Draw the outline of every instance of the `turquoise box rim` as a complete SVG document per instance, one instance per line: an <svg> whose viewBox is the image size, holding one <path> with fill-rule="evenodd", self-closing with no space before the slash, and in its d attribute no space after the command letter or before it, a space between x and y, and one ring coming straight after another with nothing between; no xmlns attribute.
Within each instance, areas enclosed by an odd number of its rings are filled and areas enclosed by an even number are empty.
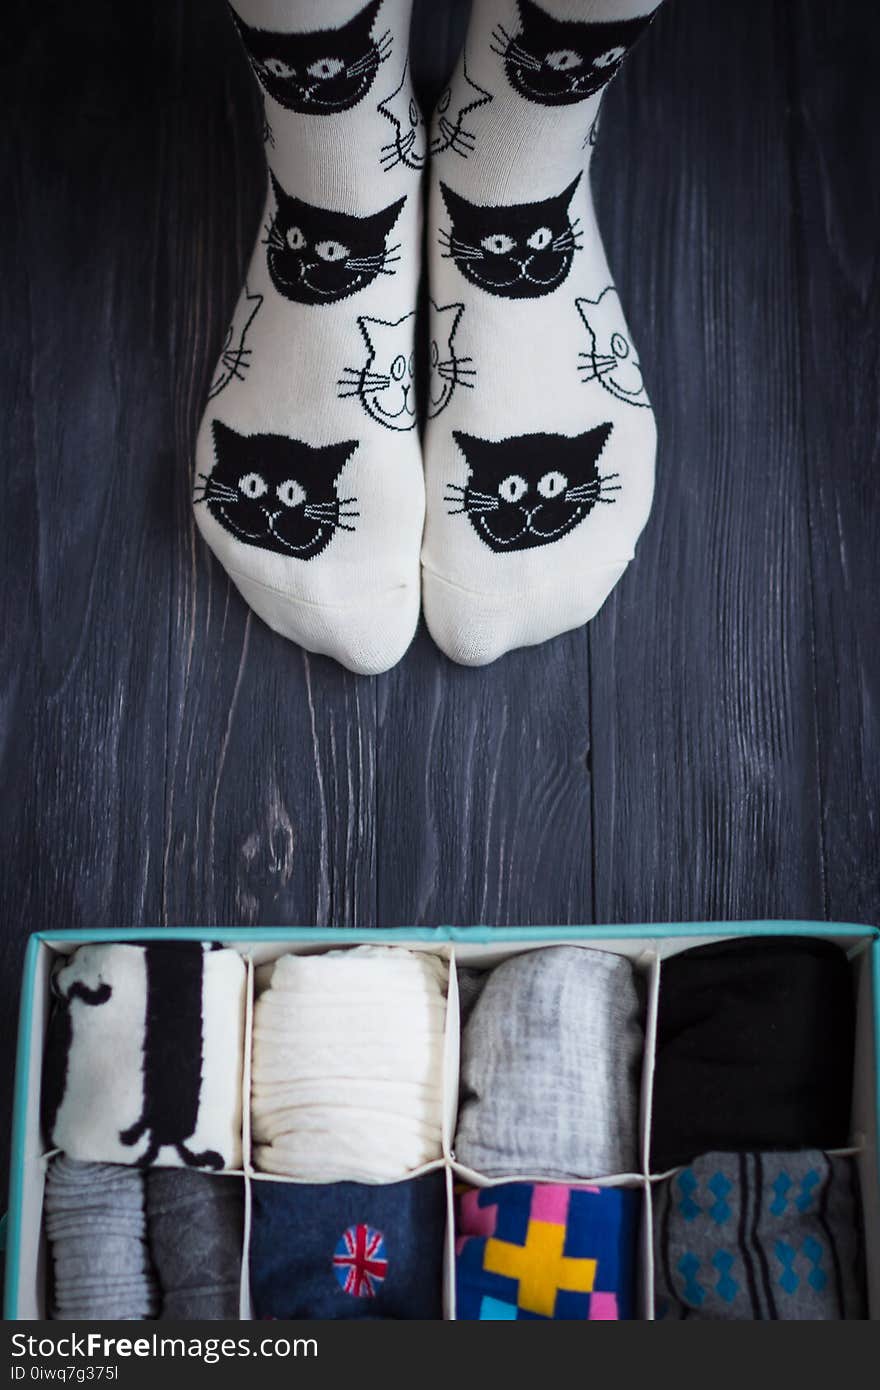
<svg viewBox="0 0 880 1390"><path fill-rule="evenodd" d="M560 926L502 927L479 925L470 927L440 926L431 928L231 927L176 927L41 931L30 934L24 961L15 1064L8 1213L6 1217L6 1259L4 1289L4 1320L14 1320L18 1301L25 1127L31 1083L29 1056L37 959L42 946L55 941L139 943L154 940L207 940L243 943L252 942L302 941L353 943L374 941L379 937L426 943L502 944L508 942L565 940L660 939L722 935L733 936L844 935L871 939L874 1042L877 1076L877 1145L880 1153L880 928L864 924L785 919L565 927Z"/></svg>

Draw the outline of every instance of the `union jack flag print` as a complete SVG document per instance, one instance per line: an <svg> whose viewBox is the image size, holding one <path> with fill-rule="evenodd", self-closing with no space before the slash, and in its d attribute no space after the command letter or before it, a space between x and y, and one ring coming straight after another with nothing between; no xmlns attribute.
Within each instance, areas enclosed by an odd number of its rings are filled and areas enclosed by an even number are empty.
<svg viewBox="0 0 880 1390"><path fill-rule="evenodd" d="M346 1229L338 1243L333 1256L333 1265L337 1279L345 1293L358 1297L374 1297L387 1276L388 1263L383 1234L364 1224L357 1224Z"/></svg>

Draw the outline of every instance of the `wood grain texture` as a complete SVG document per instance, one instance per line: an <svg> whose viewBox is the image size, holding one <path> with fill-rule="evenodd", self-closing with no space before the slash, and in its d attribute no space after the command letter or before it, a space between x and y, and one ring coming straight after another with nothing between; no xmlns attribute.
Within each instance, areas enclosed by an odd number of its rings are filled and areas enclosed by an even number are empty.
<svg viewBox="0 0 880 1390"><path fill-rule="evenodd" d="M804 415L805 456L814 623L813 679L817 710L818 810L823 848L823 913L832 920L880 921L880 624L878 618L880 551L880 155L878 151L880 28L876 6L837 7L804 0L785 11L785 35L791 55L790 88Z"/></svg>
<svg viewBox="0 0 880 1390"><path fill-rule="evenodd" d="M608 921L821 915L823 906L812 645L813 623L795 248L786 112L788 60L773 6L749 1L733 8L681 3L662 13L608 100L599 140L598 204L658 417L661 441L654 512L630 571L589 631L596 855L596 917Z"/></svg>
<svg viewBox="0 0 880 1390"><path fill-rule="evenodd" d="M191 923L371 925L544 922L784 915L880 920L880 645L878 641L878 183L873 134L880 120L880 9L810 0L672 0L608 93L594 174L601 222L661 425L656 508L629 573L591 628L475 672L448 664L422 630L403 664L383 678L362 681L281 641L250 614L194 532L189 503L192 445L205 391L259 221L263 181L259 101L221 2L13 6L0 93L8 131L0 162L10 215L2 221L4 509L0 540L4 637L0 668L0 981L0 1049L11 1058L15 1000L26 933L44 927ZM465 0L416 0L413 69L423 94L442 87L466 20ZM12 1067L0 1068L0 1127L7 1118Z"/></svg>

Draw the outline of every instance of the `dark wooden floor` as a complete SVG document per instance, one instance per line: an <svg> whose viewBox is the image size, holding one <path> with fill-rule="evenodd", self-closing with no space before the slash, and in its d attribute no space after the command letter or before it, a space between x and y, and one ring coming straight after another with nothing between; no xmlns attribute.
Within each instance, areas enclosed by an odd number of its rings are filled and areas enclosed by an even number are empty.
<svg viewBox="0 0 880 1390"><path fill-rule="evenodd" d="M880 8L857 0L672 0L607 97L595 173L602 226L659 417L661 442L655 510L634 565L592 626L478 672L452 667L423 634L395 672L361 680L282 641L251 616L194 533L189 503L191 450L203 397L259 218L263 173L256 97L220 0L69 4L47 0L7 19L2 96L12 137L2 149L3 418L0 934L0 1130L7 1113L17 984L26 933L39 928L155 924L572 923L763 916L880 920L880 510L878 428L880 369ZM464 16L461 3L418 6L417 65L425 92L441 82Z"/></svg>

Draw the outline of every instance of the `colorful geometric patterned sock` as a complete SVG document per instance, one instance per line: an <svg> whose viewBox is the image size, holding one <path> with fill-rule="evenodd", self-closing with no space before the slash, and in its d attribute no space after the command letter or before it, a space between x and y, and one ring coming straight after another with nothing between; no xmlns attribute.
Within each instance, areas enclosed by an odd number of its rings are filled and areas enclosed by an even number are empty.
<svg viewBox="0 0 880 1390"><path fill-rule="evenodd" d="M255 1181L253 1185L253 1213L249 1260L251 1289L257 1318L356 1319L439 1319L442 1315L442 1276L446 1207L445 1173L435 1172L418 1179L390 1185L364 1185L346 1182L312 1185Z"/></svg>
<svg viewBox="0 0 880 1390"><path fill-rule="evenodd" d="M154 1168L146 1175L146 1196L150 1251L161 1291L161 1318L168 1320L235 1320L239 1318L241 1275L244 1233L244 1192L242 1179L173 1168Z"/></svg>
<svg viewBox="0 0 880 1390"><path fill-rule="evenodd" d="M866 1317L857 1173L853 1161L814 1151L791 1153L707 1153L655 1189L655 1317L668 1319L757 1320L818 1320L857 1319Z"/></svg>
<svg viewBox="0 0 880 1390"><path fill-rule="evenodd" d="M463 1190L457 1201L456 1256L456 1316L458 1320L621 1320L635 1317L635 1258L641 1194L633 1189L536 1185L511 1183L489 1188Z"/></svg>
<svg viewBox="0 0 880 1390"><path fill-rule="evenodd" d="M644 31L659 0L475 0L462 60L433 117L429 229L433 372L425 446L427 519L422 558L424 611L431 634L453 661L482 666L513 648L541 642L591 619L625 570L651 508L656 431L639 361L605 257L589 190L589 168L601 96L631 46Z"/></svg>
<svg viewBox="0 0 880 1390"><path fill-rule="evenodd" d="M849 1143L855 1012L852 971L844 951L833 942L779 937L734 940L687 950L664 960L661 967L653 1098L650 1164L653 1172L662 1173L705 1152L764 1149L841 1148Z"/></svg>
<svg viewBox="0 0 880 1390"><path fill-rule="evenodd" d="M460 1106L455 1143L456 1159L476 1172L491 1177L592 1178L633 1171L638 1167L639 1078L643 1047L642 1009L634 966L624 955L571 945L529 951L504 962L492 970L462 1032Z"/></svg>
<svg viewBox="0 0 880 1390"><path fill-rule="evenodd" d="M407 56L411 0L236 0L232 16L264 98L268 191L263 224L214 378L196 446L194 512L203 536L250 606L270 626L309 651L329 654L357 673L379 673L398 661L412 639L419 613L419 554L425 505L413 377L414 314L420 254L420 173L425 161L424 129L409 86Z"/></svg>

